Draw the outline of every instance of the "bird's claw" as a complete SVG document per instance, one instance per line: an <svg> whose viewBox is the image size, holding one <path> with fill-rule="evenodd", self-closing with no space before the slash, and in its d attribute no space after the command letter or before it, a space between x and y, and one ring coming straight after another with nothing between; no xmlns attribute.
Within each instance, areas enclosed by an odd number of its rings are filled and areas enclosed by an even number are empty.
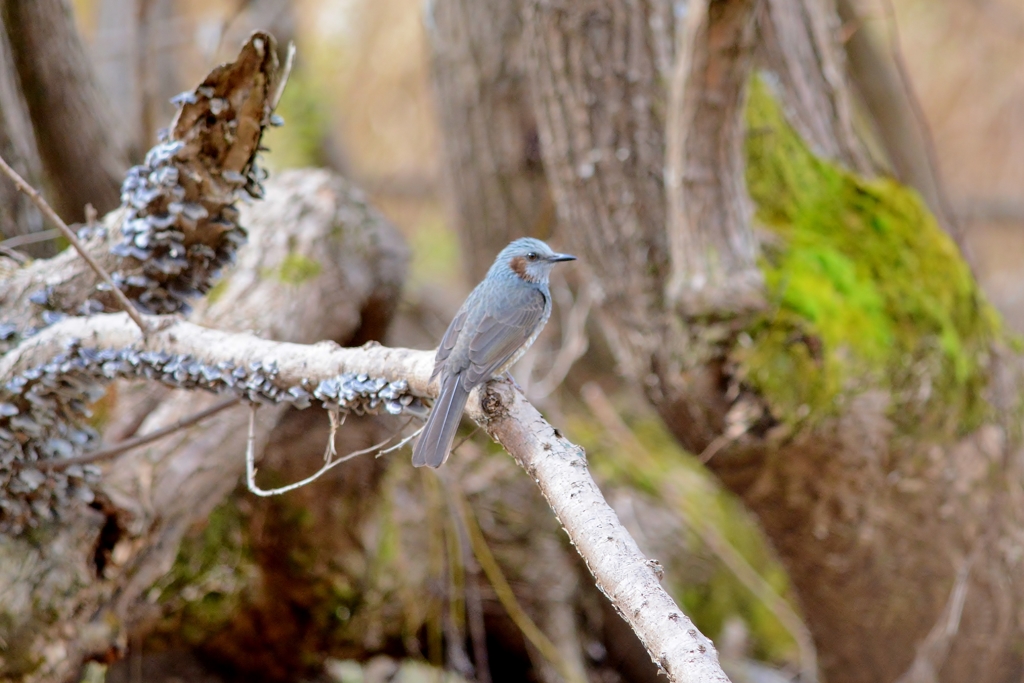
<svg viewBox="0 0 1024 683"><path fill-rule="evenodd" d="M506 379L511 383L513 387L521 393L525 394L525 390L521 387L512 375L510 371L506 371L505 374Z"/></svg>

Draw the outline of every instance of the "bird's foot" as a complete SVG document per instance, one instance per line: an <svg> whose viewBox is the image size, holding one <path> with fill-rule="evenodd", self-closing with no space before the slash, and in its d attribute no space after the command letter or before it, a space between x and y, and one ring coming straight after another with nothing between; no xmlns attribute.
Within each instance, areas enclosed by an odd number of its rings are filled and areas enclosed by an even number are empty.
<svg viewBox="0 0 1024 683"><path fill-rule="evenodd" d="M509 371L505 371L505 376L510 383L521 393L525 394L525 390L521 387Z"/></svg>

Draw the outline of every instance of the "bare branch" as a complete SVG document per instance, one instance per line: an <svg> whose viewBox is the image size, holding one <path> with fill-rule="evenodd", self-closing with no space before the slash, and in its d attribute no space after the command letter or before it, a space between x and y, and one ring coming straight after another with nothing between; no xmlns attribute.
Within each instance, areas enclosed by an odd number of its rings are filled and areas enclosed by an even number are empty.
<svg viewBox="0 0 1024 683"><path fill-rule="evenodd" d="M29 261L29 257L16 251L12 248L0 243L0 254L9 258L15 261L21 266Z"/></svg>
<svg viewBox="0 0 1024 683"><path fill-rule="evenodd" d="M20 246L54 239L61 234L59 230L54 229L26 234L24 235L19 235L3 240L0 245L9 248L14 248Z"/></svg>
<svg viewBox="0 0 1024 683"><path fill-rule="evenodd" d="M335 413L331 412L332 428L324 465L313 474L301 480L288 485L268 490L262 489L255 482L256 469L255 464L255 416L257 405L252 404L250 415L249 437L247 441L246 460L246 481L248 490L255 495L262 497L280 495L314 482L331 469L358 456L374 453L379 457L402 448L420 433L422 429L417 430L389 448L383 449L402 429L375 445L349 453L335 461L334 438L339 424L334 417Z"/></svg>
<svg viewBox="0 0 1024 683"><path fill-rule="evenodd" d="M39 209L56 227L88 264L93 271L104 281L117 301L144 333L148 332L149 328L138 311L128 299L106 271L93 257L75 234L35 189L31 186L0 156L0 168L14 183L19 190L28 196Z"/></svg>
<svg viewBox="0 0 1024 683"><path fill-rule="evenodd" d="M537 484L604 593L641 639L651 656L672 681L726 681L712 643L697 630L664 589L648 561L606 501L590 475L583 450L565 439L507 382L497 380L470 398L469 414L515 458ZM7 378L45 362L63 352L73 343L99 349L159 350L193 358L204 366L225 362L244 366L256 362L276 368L272 380L280 386L308 386L349 372L392 381L404 380L412 394L429 397L435 393L429 382L433 364L433 353L368 344L360 348L340 348L332 344L308 345L269 341L248 334L224 332L173 319L143 338L123 313L62 320L26 341L0 359L0 378Z"/></svg>
<svg viewBox="0 0 1024 683"><path fill-rule="evenodd" d="M113 458L126 452L157 440L213 416L238 403L240 399L234 398L229 398L181 420L147 434L131 438L79 457L53 459L28 463L34 468L47 470L64 469L73 465L89 464Z"/></svg>
<svg viewBox="0 0 1024 683"><path fill-rule="evenodd" d="M720 667L714 644L700 633L663 588L654 570L604 498L588 471L584 450L562 437L521 394L505 382L492 382L479 410L471 402L470 413L477 420L483 419L488 433L506 449L538 484L542 493L596 580L597 585L636 633L655 662L671 681L728 681Z"/></svg>

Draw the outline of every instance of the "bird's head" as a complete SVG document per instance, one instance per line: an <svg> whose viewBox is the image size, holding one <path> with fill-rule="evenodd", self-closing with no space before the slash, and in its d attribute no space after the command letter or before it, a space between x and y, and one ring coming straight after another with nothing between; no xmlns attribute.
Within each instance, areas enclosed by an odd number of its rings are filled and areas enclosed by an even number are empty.
<svg viewBox="0 0 1024 683"><path fill-rule="evenodd" d="M576 260L575 256L555 252L543 241L533 238L521 238L512 242L500 252L492 268L492 272L496 271L510 273L525 281L538 284L547 282L552 268L558 262Z"/></svg>

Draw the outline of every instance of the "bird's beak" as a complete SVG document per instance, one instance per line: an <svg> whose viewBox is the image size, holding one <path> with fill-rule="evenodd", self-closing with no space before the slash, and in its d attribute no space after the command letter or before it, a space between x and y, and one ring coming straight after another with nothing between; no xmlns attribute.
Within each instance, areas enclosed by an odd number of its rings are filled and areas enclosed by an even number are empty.
<svg viewBox="0 0 1024 683"><path fill-rule="evenodd" d="M547 259L551 262L561 262L577 260L577 257L569 254L561 254L557 253Z"/></svg>

